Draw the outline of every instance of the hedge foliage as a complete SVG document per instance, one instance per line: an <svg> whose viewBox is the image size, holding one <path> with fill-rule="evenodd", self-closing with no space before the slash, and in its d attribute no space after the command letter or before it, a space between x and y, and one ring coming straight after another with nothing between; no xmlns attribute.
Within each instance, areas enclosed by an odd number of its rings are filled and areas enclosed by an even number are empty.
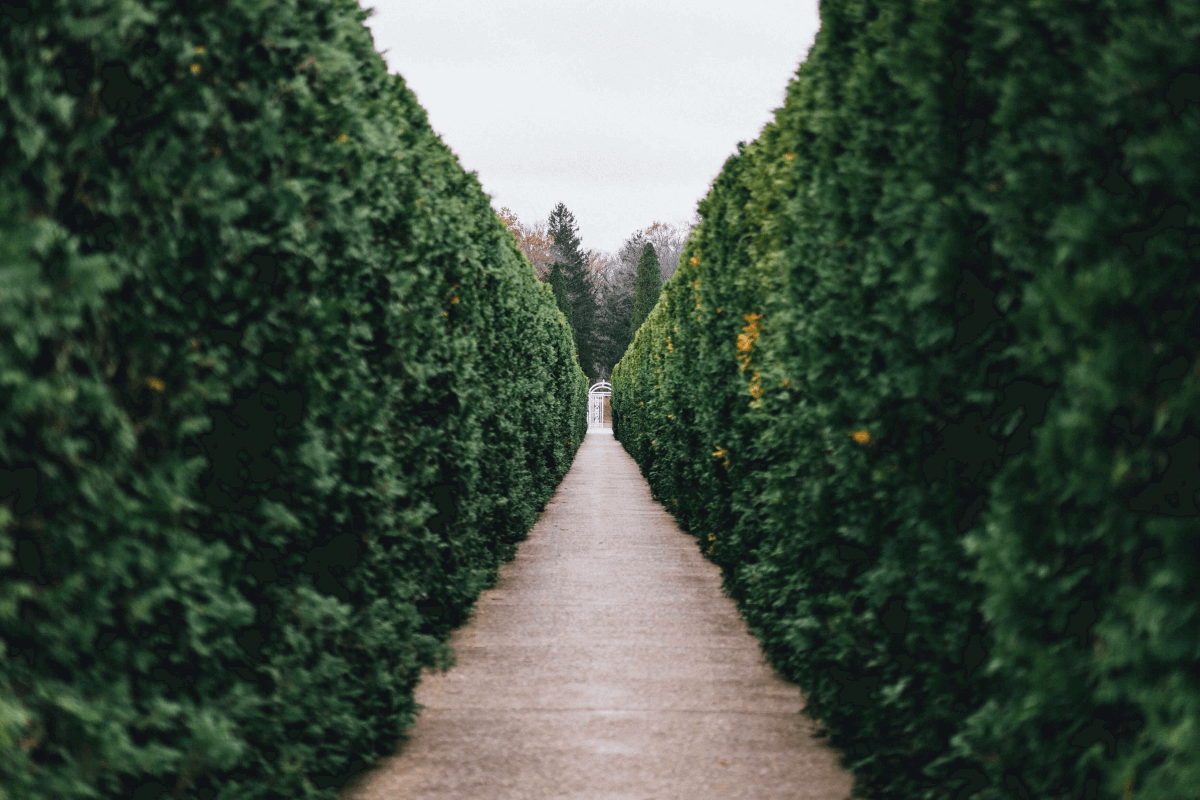
<svg viewBox="0 0 1200 800"><path fill-rule="evenodd" d="M200 5L166 0L8 0L0 5L0 602L0 798L332 798L342 777L390 751L411 720L419 671L450 658L443 641L526 532L565 472L585 431L586 385L566 323L471 174L463 171L399 76L388 75L354 0L234 0Z"/></svg>
<svg viewBox="0 0 1200 800"><path fill-rule="evenodd" d="M659 497L701 541L775 663L805 691L808 704L856 773L860 795L881 798L1179 798L1200 796L1200 348L1200 271L1200 6L1186 0L1034 3L866 0L822 5L822 30L771 125L729 159L705 200L679 270L614 372L614 428Z"/></svg>

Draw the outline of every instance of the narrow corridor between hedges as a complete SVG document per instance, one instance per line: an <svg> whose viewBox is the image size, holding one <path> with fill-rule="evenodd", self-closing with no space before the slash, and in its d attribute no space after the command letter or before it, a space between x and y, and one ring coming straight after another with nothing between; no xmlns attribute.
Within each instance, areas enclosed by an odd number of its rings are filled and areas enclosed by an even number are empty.
<svg viewBox="0 0 1200 800"><path fill-rule="evenodd" d="M853 779L838 766L835 753L813 737L799 690L781 679L768 665L730 599L721 593L719 569L702 557L696 544L655 501L637 467L608 429L591 429L570 470L512 563L502 565L495 587L483 593L469 622L450 637L458 662L449 672L426 674L415 696L424 709L400 751L345 791L342 800L458 799L689 800L729 797L801 800L842 800L849 795Z"/></svg>

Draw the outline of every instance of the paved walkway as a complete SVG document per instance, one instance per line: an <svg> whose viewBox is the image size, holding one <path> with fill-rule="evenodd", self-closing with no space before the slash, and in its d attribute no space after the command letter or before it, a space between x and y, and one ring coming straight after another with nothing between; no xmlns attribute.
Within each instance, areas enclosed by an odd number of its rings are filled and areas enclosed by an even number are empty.
<svg viewBox="0 0 1200 800"><path fill-rule="evenodd" d="M844 800L853 782L829 749L812 738L798 689L782 680L769 668L730 599L721 593L719 572L655 501L635 464L608 431L589 431L570 471L512 562L502 566L495 587L482 595L469 622L451 636L458 666L423 678L415 697L424 708L401 751L346 791L342 800L704 800L731 796L759 800Z"/></svg>

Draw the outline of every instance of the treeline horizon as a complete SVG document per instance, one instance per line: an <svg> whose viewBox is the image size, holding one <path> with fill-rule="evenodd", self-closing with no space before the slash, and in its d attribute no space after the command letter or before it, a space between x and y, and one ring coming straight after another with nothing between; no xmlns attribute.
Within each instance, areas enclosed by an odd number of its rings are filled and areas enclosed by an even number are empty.
<svg viewBox="0 0 1200 800"><path fill-rule="evenodd" d="M678 268L685 244L697 220L669 223L657 220L627 236L615 252L583 248L577 221L571 211L560 201L545 219L530 223L523 222L514 211L504 205L496 212L536 271L538 280L551 284L560 309L574 332L580 366L591 382L607 378L628 347L635 332L658 299L662 287Z"/></svg>

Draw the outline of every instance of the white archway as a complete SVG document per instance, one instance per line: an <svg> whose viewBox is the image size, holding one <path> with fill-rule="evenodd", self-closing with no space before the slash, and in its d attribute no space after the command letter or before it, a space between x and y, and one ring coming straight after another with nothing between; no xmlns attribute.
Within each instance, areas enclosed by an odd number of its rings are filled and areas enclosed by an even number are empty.
<svg viewBox="0 0 1200 800"><path fill-rule="evenodd" d="M604 422L605 399L611 397L612 387L608 381L600 380L590 388L588 402L588 416L587 420L589 429L604 429L611 430L611 425Z"/></svg>

